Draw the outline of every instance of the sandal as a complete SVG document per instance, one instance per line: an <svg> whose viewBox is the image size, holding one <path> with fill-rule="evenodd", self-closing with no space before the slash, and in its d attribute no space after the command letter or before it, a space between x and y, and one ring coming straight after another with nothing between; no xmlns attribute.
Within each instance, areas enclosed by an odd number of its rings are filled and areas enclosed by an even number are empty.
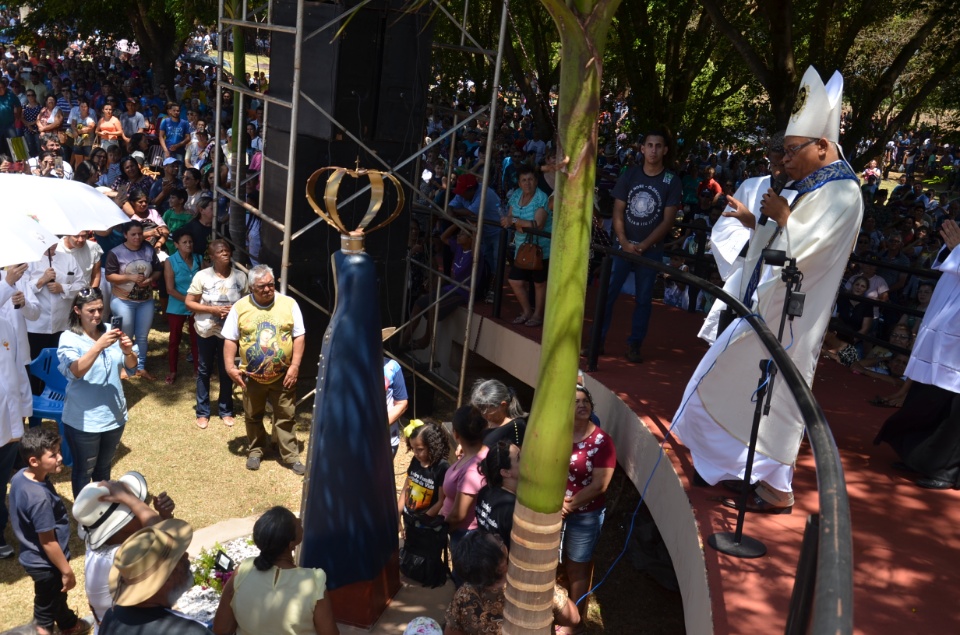
<svg viewBox="0 0 960 635"><path fill-rule="evenodd" d="M540 318L530 318L524 322L524 325L530 327L535 327L543 325L543 320Z"/></svg>
<svg viewBox="0 0 960 635"><path fill-rule="evenodd" d="M530 316L522 315L521 315L514 319L512 323L517 325L521 324L525 324L530 318Z"/></svg>
<svg viewBox="0 0 960 635"><path fill-rule="evenodd" d="M207 429L209 422L209 417L196 417L196 423L197 427L201 429Z"/></svg>

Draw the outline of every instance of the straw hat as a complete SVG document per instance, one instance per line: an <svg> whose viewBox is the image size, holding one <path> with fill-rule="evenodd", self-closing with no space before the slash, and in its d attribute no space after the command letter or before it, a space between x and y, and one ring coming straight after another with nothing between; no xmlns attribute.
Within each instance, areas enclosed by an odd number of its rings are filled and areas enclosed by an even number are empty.
<svg viewBox="0 0 960 635"><path fill-rule="evenodd" d="M187 522L177 519L168 519L149 527L144 528L131 535L118 550L109 574L109 585L114 602L117 606L135 606L154 596L165 584L188 549L193 535L192 527Z"/></svg>
<svg viewBox="0 0 960 635"><path fill-rule="evenodd" d="M101 501L101 497L109 494L109 489L96 483L90 483L84 487L78 495L72 509L72 513L78 524L78 533L90 549L97 549L133 519L134 515L131 509L126 505ZM137 498L143 501L147 495L147 485L145 479L139 472L129 471L119 478L119 482L125 484Z"/></svg>

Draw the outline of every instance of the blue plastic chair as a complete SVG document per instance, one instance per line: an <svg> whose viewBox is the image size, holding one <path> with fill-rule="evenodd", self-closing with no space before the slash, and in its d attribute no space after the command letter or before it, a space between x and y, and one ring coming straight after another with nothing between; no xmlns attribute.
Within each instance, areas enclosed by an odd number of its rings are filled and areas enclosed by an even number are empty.
<svg viewBox="0 0 960 635"><path fill-rule="evenodd" d="M29 420L30 427L39 426L42 419L49 419L57 422L61 440L65 439L62 417L67 380L60 372L58 368L57 348L45 348L29 365L29 371L31 375L43 381L45 386L42 394L33 396L33 415ZM73 465L72 456L68 444L63 440L61 446L62 464L69 466Z"/></svg>

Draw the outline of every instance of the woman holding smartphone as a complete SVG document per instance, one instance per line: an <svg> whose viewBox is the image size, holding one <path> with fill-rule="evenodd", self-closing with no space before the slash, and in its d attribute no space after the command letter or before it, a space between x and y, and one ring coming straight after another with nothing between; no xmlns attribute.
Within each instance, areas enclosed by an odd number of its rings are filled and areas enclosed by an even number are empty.
<svg viewBox="0 0 960 635"><path fill-rule="evenodd" d="M61 335L57 352L60 371L68 381L62 418L65 439L74 459L71 478L74 499L91 480L96 482L110 480L110 468L127 419L127 409L119 369L124 367L130 375L136 370L138 358L136 348L131 339L118 328L108 328L102 323L103 301L99 289L86 287L80 290L72 303L68 329Z"/></svg>

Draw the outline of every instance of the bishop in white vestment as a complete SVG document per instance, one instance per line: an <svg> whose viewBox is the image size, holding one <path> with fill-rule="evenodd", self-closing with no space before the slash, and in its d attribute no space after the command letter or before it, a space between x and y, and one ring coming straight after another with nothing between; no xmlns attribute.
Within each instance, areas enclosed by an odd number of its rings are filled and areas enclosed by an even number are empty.
<svg viewBox="0 0 960 635"><path fill-rule="evenodd" d="M746 227L757 226L745 259L740 260L742 282L752 278L761 250L767 246L785 251L788 257L794 257L803 276L802 291L807 295L803 315L794 319L785 332L782 343L808 385L812 384L819 352L845 266L860 227L863 211L858 176L840 156L837 146L842 81L838 73L825 88L813 67L804 75L797 104L785 137L785 168L793 183L787 186L797 194L791 204L770 189L761 197L761 210L769 219L766 225L755 225L756 213L734 197L729 203ZM752 399L760 376L760 361L771 357L747 322L737 319L723 331L701 361L687 387L674 421L674 432L691 451L697 472L711 485L726 479L747 479L758 485L748 504L749 511L776 512L789 510L793 503L792 484L793 468L803 433L803 422L791 392L782 380L774 383L770 414L761 419L753 474L745 475L747 448L755 407ZM780 268L763 264L755 293L749 284L741 298L759 314L775 334L778 329L786 294L786 284L780 279Z"/></svg>

